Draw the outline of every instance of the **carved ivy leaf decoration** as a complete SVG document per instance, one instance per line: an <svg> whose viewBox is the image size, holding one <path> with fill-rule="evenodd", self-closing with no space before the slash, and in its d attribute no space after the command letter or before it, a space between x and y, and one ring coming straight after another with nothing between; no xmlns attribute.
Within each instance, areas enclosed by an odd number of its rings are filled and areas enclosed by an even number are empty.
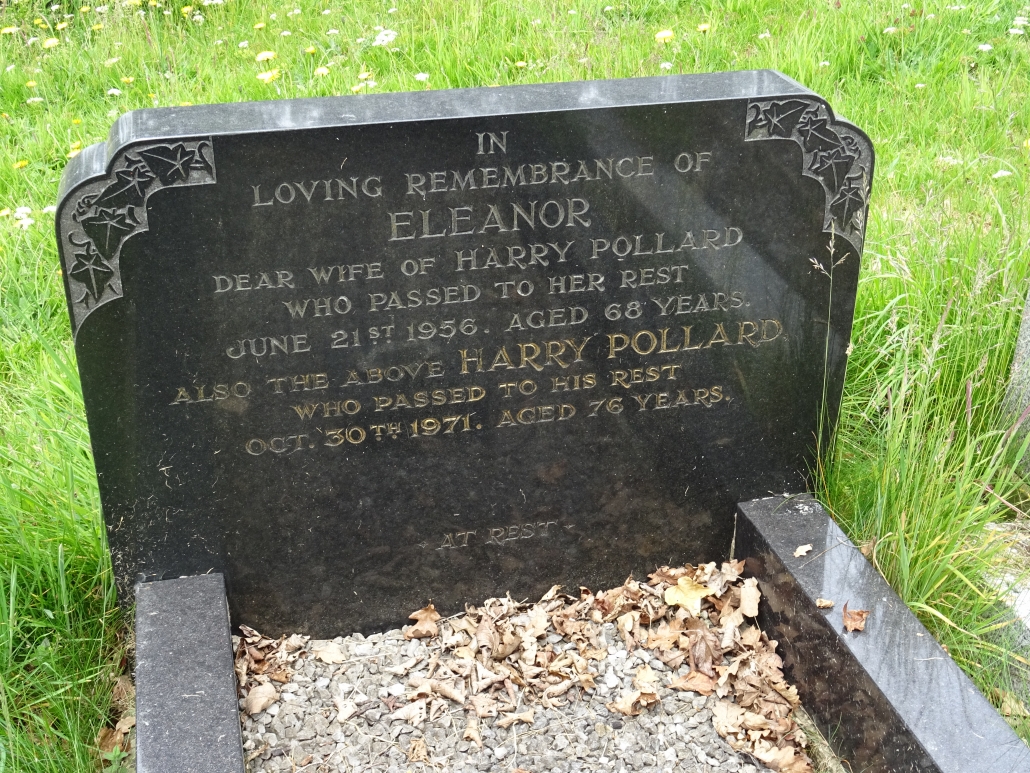
<svg viewBox="0 0 1030 773"><path fill-rule="evenodd" d="M841 141L837 133L830 128L827 119L818 117L815 113L809 112L802 116L797 126L799 134L803 139L805 149L811 152L821 147L825 149L841 146Z"/></svg>
<svg viewBox="0 0 1030 773"><path fill-rule="evenodd" d="M852 222L856 215L862 212L864 208L865 200L860 179L853 177L848 179L836 197L831 204L831 211L838 216L842 225L845 230L853 228Z"/></svg>
<svg viewBox="0 0 1030 773"><path fill-rule="evenodd" d="M91 245L87 244L86 252L75 253L75 262L69 272L70 276L85 286L88 294L93 297L94 301L98 301L102 295L114 273L113 269Z"/></svg>
<svg viewBox="0 0 1030 773"><path fill-rule="evenodd" d="M827 179L825 180L831 190L838 191L844 183L850 170L855 158L838 147L828 151L817 151L813 156L810 166L811 171Z"/></svg>
<svg viewBox="0 0 1030 773"><path fill-rule="evenodd" d="M804 111L810 107L809 103L794 100L783 102L775 102L761 112L760 120L756 125L760 127L767 127L770 136L785 138L789 138L800 119Z"/></svg>
<svg viewBox="0 0 1030 773"><path fill-rule="evenodd" d="M99 194L85 195L77 204L72 218L77 222L91 212L94 204L99 196Z"/></svg>
<svg viewBox="0 0 1030 773"><path fill-rule="evenodd" d="M98 208L94 215L82 219L81 224L86 234L93 242L97 250L105 258L111 258L116 251L122 239L129 234L139 225L132 208L127 208L123 211L112 209Z"/></svg>
<svg viewBox="0 0 1030 773"><path fill-rule="evenodd" d="M156 174L158 178L164 185L168 185L187 180L194 163L197 159L197 150L187 150L184 144L180 143L172 147L160 146L141 151L139 155L143 158L150 170Z"/></svg>
<svg viewBox="0 0 1030 773"><path fill-rule="evenodd" d="M147 186L156 178L146 166L142 164L138 166L132 166L115 172L116 181L105 188L96 202L98 206L103 205L116 207L131 206L137 206L143 203Z"/></svg>
<svg viewBox="0 0 1030 773"><path fill-rule="evenodd" d="M196 150L196 156L190 168L196 170L202 171L214 177L214 167L212 162L205 156L205 149L212 152L212 147L209 142L203 141L197 144Z"/></svg>

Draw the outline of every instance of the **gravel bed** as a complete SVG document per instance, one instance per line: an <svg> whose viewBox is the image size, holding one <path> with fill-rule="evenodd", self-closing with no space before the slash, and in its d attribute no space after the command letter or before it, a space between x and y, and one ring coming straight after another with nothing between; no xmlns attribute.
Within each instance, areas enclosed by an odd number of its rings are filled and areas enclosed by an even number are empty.
<svg viewBox="0 0 1030 773"><path fill-rule="evenodd" d="M390 716L393 707L403 706L413 678L426 677L433 653L422 640L405 640L400 629L365 637L359 634L335 639L347 660L332 666L311 655L316 642L308 642L292 665L290 681L275 685L280 692L277 702L249 717L240 700L244 747L249 773L280 771L390 771L526 771L533 773L583 771L660 771L757 773L769 769L752 758L735 752L713 729L711 707L715 700L690 692L663 691L660 704L634 718L611 712L604 706L631 688L635 672L645 663L666 678L670 669L642 648L628 654L613 625L607 623L602 631L609 648L607 659L591 663L596 685L592 690L571 689L557 708L535 707L532 724L516 723L504 729L496 724L497 717L477 720L483 746L465 739L466 713L458 703L440 701L437 713L416 726ZM339 723L335 698L355 702L363 711ZM559 649L575 646L554 633L546 641ZM684 664L674 675L685 674L690 668Z"/></svg>

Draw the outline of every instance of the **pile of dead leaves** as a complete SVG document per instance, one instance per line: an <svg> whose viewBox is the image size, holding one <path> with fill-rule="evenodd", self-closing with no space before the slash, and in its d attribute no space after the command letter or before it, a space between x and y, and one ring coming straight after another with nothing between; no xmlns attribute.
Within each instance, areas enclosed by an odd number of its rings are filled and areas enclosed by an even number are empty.
<svg viewBox="0 0 1030 773"><path fill-rule="evenodd" d="M658 704L665 690L690 691L719 698L712 711L715 728L736 750L748 752L774 770L786 773L812 773L812 764L802 749L807 741L791 715L798 702L797 690L784 681L781 658L775 654L776 644L747 619L757 617L760 592L754 579L741 580L742 561L658 569L646 583L629 579L620 587L596 593L581 587L578 597L566 594L556 585L535 604L514 602L511 598L491 599L452 618L442 619L432 604L410 615L415 624L404 629L404 637L424 639L432 655L424 675L410 677L405 697L383 699L394 718L416 725L444 714L450 702L462 705L468 714L464 737L482 747L478 722L490 719L503 728L518 723L531 724L537 706L548 708L562 705L572 690L594 690L591 661L602 661L609 655L601 626L612 622L629 651L643 647L674 672L689 664L689 672L674 678L642 664L635 674L632 688L607 705L608 710L635 717ZM250 714L263 709L278 697L270 681L287 682L291 660L305 644L304 636L269 640L249 628L237 646L237 671L241 685L252 679L245 701ZM343 662L343 652L332 642L319 642L312 655L327 663ZM338 720L343 722L373 707L359 704L337 697ZM560 649L547 643L546 637L555 632L576 647ZM387 670L403 677L419 663L415 659Z"/></svg>
<svg viewBox="0 0 1030 773"><path fill-rule="evenodd" d="M245 710L250 714L259 713L279 699L279 694L272 682L283 684L289 681L292 673L288 665L296 660L307 643L308 637L296 634L274 640L264 636L246 625L240 625L241 637L234 636L234 664L238 685L245 686Z"/></svg>

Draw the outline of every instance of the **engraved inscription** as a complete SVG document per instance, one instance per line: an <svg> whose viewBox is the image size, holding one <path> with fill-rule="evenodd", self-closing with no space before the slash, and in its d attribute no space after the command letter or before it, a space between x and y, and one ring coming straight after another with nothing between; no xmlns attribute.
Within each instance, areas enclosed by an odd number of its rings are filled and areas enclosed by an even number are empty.
<svg viewBox="0 0 1030 773"><path fill-rule="evenodd" d="M228 320L250 319L222 342L222 360L239 371L210 383L197 379L169 388L170 406L197 411L231 398L272 402L251 420L237 447L248 457L280 457L403 442L460 443L480 433L555 432L581 422L631 422L694 411L733 411L742 393L741 364L772 346L787 350L793 331L761 288L723 269L748 249L748 229L740 215L721 220L710 210L685 210L666 228L627 228L600 189L630 189L636 197L661 196L662 185L695 186L717 178L727 166L717 149L689 148L578 159L532 159L517 135L502 129L470 132L467 167L394 171L355 168L346 178L327 173L321 180L256 180L247 190L251 208L267 208L268 217L294 217L299 205L347 203L338 216L347 224L359 212L377 245L358 253L341 249L339 260L305 260L303 254L255 255L250 268L210 271L205 291ZM797 142L806 154L805 172L826 189L828 230L852 238L863 228L865 147L816 100L795 99L750 103L745 140L785 139ZM132 207L116 216L88 219L84 227L91 240L73 268L88 295L97 295L111 278L95 244L109 245L136 226ZM119 190L144 190L157 176L142 154L126 166ZM452 533L439 549L468 546L469 531ZM188 164L175 180L189 180Z"/></svg>

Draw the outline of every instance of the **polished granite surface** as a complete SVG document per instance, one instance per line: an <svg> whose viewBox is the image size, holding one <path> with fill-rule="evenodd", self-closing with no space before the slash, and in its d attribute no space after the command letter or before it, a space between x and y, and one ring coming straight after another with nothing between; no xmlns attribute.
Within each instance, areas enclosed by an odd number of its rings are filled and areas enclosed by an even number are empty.
<svg viewBox="0 0 1030 773"><path fill-rule="evenodd" d="M136 719L136 773L245 773L238 703L224 582L220 574L207 575L141 584L136 593L135 653Z"/></svg>
<svg viewBox="0 0 1030 773"><path fill-rule="evenodd" d="M810 496L764 498L738 505L736 554L747 559L747 572L757 577L764 597L759 621L771 637L779 641L787 675L799 688L803 704L855 771L937 771L944 773L1023 773L1030 770L1030 751L859 551ZM842 611L845 601L851 609L870 610L864 632L844 632ZM834 608L820 611L814 602L819 598L833 600ZM795 549L808 543L814 547L806 556L794 557Z"/></svg>

